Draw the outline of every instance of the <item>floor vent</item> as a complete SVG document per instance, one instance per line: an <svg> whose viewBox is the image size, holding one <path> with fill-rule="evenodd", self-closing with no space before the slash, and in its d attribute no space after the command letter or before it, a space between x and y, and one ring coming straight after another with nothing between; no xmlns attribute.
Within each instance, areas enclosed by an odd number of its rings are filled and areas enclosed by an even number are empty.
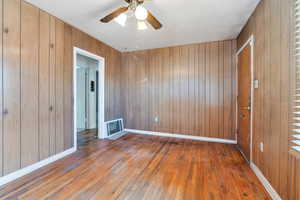
<svg viewBox="0 0 300 200"><path fill-rule="evenodd" d="M116 119L118 120L114 120L106 122L107 134L108 138L114 139L115 138L117 139L118 138L123 135L124 135L124 132L123 119Z"/></svg>

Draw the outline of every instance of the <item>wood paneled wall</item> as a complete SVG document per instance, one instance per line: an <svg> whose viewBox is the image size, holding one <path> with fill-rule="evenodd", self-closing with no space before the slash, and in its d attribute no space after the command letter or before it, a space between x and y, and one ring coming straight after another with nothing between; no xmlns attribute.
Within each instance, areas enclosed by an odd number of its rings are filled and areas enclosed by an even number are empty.
<svg viewBox="0 0 300 200"><path fill-rule="evenodd" d="M0 48L0 114L0 134L0 176L5 175L32 164L73 147L73 103L73 47L75 46L105 58L106 63L105 86L106 95L105 104L105 119L110 120L121 117L120 100L120 93L121 53L82 32L32 5L22 0L0 0L0 21L2 25L0 29Z"/></svg>
<svg viewBox="0 0 300 200"><path fill-rule="evenodd" d="M236 40L225 41L149 50L123 53L122 60L122 90L121 94L122 108L122 112L125 119L125 127L131 129L172 133L228 139L235 139L235 92L236 76L234 55L236 51Z"/></svg>
<svg viewBox="0 0 300 200"><path fill-rule="evenodd" d="M292 78L291 73L293 45L291 45L292 35L294 32L292 20L292 10L293 0L263 0L261 2L238 38L238 47L242 46L252 33L255 37L254 72L255 79L260 80L260 88L255 90L254 99L254 108L253 161L261 170L265 176L283 199L288 199L293 200L300 199L300 162L298 161L288 153L289 146L288 142L289 138L289 110L290 96L289 85ZM262 141L264 144L264 152L259 151L259 146Z"/></svg>

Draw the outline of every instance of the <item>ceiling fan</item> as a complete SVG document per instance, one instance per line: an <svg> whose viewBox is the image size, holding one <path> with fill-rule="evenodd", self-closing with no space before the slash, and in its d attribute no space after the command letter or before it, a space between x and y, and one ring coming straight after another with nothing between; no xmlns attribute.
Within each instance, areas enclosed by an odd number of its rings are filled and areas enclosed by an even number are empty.
<svg viewBox="0 0 300 200"><path fill-rule="evenodd" d="M135 17L138 21L138 27L140 30L147 29L146 21L150 24L151 24L153 28L157 30L161 28L162 28L162 24L145 8L142 6L145 0L123 0L130 4L126 7L122 7L114 11L100 20L101 22L106 23L111 22L109 21L115 20L120 24L124 26L126 22L127 18L126 12L127 12L129 17L134 15Z"/></svg>

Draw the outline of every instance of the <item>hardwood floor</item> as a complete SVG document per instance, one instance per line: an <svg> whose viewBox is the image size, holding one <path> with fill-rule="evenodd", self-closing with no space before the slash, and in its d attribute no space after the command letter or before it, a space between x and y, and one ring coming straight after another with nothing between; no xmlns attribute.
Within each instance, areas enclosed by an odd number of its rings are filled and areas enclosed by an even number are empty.
<svg viewBox="0 0 300 200"><path fill-rule="evenodd" d="M0 189L0 199L91 199L110 200L114 199L139 200L200 200L212 199L210 200L270 199L263 187L235 147L231 145L211 143L153 136L128 134L117 140L98 140L83 147L77 152L67 157L10 184Z"/></svg>
<svg viewBox="0 0 300 200"><path fill-rule="evenodd" d="M92 130L85 130L77 132L77 145L81 148L83 146L89 145L91 143L95 141L93 140L97 140L98 136L97 135L97 131L99 130L95 129L90 129Z"/></svg>

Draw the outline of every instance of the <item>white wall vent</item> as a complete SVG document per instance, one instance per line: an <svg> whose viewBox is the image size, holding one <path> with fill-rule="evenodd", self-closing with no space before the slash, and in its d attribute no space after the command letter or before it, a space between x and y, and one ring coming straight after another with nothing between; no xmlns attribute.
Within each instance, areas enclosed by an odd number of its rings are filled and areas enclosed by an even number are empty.
<svg viewBox="0 0 300 200"><path fill-rule="evenodd" d="M123 119L118 119L114 120L105 122L106 123L107 137L110 138L114 139L116 136L117 138L123 135L124 134L124 130Z"/></svg>

